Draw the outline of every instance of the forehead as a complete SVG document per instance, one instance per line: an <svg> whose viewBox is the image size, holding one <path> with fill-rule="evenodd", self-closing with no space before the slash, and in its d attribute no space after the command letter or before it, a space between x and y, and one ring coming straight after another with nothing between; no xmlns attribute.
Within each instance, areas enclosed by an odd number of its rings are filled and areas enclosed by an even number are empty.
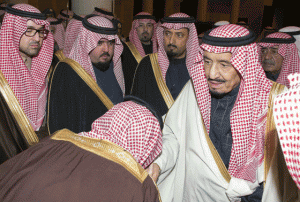
<svg viewBox="0 0 300 202"><path fill-rule="evenodd" d="M40 29L44 27L44 25L39 25L34 22L35 21L29 20L27 22L27 27L35 28L36 29Z"/></svg>
<svg viewBox="0 0 300 202"><path fill-rule="evenodd" d="M171 29L167 28L164 27L164 31L166 31L174 33L188 33L189 29L188 31L188 28L175 29Z"/></svg>
<svg viewBox="0 0 300 202"><path fill-rule="evenodd" d="M141 19L141 21L140 19L138 23L141 24L152 24L151 19Z"/></svg>
<svg viewBox="0 0 300 202"><path fill-rule="evenodd" d="M229 52L220 53L216 53L205 51L204 52L203 56L206 58L213 60L222 61L226 61L230 62L230 61L232 54Z"/></svg>
<svg viewBox="0 0 300 202"><path fill-rule="evenodd" d="M275 46L266 47L262 46L262 49L270 49L268 48L274 49L278 49L279 47L279 45L273 45Z"/></svg>

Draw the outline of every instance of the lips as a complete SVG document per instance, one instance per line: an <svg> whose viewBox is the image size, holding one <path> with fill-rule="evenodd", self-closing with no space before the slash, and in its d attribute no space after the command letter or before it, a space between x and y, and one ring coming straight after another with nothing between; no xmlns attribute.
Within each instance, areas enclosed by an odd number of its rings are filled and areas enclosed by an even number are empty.
<svg viewBox="0 0 300 202"><path fill-rule="evenodd" d="M224 82L210 81L207 82L209 83L211 88L219 88Z"/></svg>

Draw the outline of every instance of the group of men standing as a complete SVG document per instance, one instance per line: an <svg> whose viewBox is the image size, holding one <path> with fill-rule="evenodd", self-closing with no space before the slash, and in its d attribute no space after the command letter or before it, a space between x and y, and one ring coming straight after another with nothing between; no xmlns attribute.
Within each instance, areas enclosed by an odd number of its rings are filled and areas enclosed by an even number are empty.
<svg viewBox="0 0 300 202"><path fill-rule="evenodd" d="M300 63L295 36L285 33L273 33L257 44L254 32L240 25L230 24L220 26L206 32L200 46L194 18L182 13L173 14L156 23L154 17L143 11L134 17L128 42L123 42L118 35L118 22L111 13L98 8L90 16L77 16L69 22L63 43L57 41L63 49L54 53L54 38L49 25L62 22L48 19L34 7L24 4L7 6L0 33L0 73L1 108L0 163L6 162L0 166L0 197L2 201L19 200L79 201L88 196L91 201L96 199L99 192L104 200L145 201L299 201L297 178L291 176L284 160L287 154L282 152L273 117L273 100L290 87L287 76L292 73L300 72ZM39 177L47 174L51 176L39 182ZM113 186L125 182L128 186ZM299 137L296 130L289 133ZM26 171L26 165L30 165L30 171ZM66 172L58 175L63 168ZM98 168L98 172L88 172ZM98 180L107 186L102 187ZM54 191L59 195L48 194ZM74 187L67 184L74 183Z"/></svg>

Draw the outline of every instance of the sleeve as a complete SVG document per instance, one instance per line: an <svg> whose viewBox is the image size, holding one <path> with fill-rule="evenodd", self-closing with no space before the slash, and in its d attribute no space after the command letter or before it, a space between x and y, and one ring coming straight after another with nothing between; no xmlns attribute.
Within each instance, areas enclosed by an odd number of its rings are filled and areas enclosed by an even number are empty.
<svg viewBox="0 0 300 202"><path fill-rule="evenodd" d="M143 188L144 202L157 202L161 201L160 198L160 196L158 190L150 176L148 176L143 183Z"/></svg>
<svg viewBox="0 0 300 202"><path fill-rule="evenodd" d="M160 167L161 173L162 174L166 172L169 172L175 165L179 154L179 150L180 146L178 141L173 131L172 130L172 126L166 121L165 125L164 126L162 138L163 143L163 147L162 151L160 155L154 162L155 163Z"/></svg>

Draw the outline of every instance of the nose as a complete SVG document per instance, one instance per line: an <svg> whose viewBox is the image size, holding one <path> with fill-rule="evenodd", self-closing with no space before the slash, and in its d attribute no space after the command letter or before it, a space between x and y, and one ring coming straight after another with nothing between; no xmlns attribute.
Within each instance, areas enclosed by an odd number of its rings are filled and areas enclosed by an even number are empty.
<svg viewBox="0 0 300 202"><path fill-rule="evenodd" d="M103 43L103 50L104 52L108 52L109 46L108 47L108 42L104 42L106 43Z"/></svg>
<svg viewBox="0 0 300 202"><path fill-rule="evenodd" d="M39 41L41 37L40 37L38 32L36 32L34 36L31 38L35 41Z"/></svg>
<svg viewBox="0 0 300 202"><path fill-rule="evenodd" d="M212 64L209 71L209 78L212 79L217 79L219 76L219 69L216 64Z"/></svg>
<svg viewBox="0 0 300 202"><path fill-rule="evenodd" d="M170 39L170 44L174 44L175 46L176 42L174 34L171 34Z"/></svg>
<svg viewBox="0 0 300 202"><path fill-rule="evenodd" d="M269 48L265 56L265 59L271 59L272 57L271 50L270 52Z"/></svg>

